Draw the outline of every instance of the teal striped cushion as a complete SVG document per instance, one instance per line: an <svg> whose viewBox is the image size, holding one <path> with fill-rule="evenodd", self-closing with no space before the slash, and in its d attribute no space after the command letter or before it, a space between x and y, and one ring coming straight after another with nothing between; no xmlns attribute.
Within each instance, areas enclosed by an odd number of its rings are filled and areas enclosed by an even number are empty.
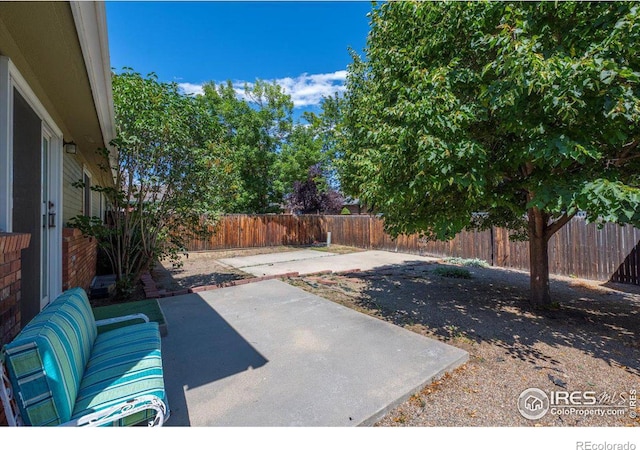
<svg viewBox="0 0 640 450"><path fill-rule="evenodd" d="M70 420L79 387L97 332L94 317L86 294L82 288L75 288L67 291L61 295L30 322L12 342L4 347L5 359L23 420L28 425L55 425Z"/></svg>
<svg viewBox="0 0 640 450"><path fill-rule="evenodd" d="M161 342L158 324L153 322L132 325L103 333L97 337L88 363L81 384L72 418L79 418L84 415L104 409L132 398L132 396L155 395L166 403L160 346ZM151 412L147 414L140 414L121 421L114 425L131 425L151 418L156 414Z"/></svg>

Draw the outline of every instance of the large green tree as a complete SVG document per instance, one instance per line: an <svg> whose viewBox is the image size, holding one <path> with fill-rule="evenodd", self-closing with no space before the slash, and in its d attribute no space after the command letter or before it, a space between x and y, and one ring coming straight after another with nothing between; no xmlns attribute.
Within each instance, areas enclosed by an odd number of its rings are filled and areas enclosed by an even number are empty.
<svg viewBox="0 0 640 450"><path fill-rule="evenodd" d="M588 220L640 225L640 33L639 6L632 2L446 2L389 2L373 8L364 59L355 55L349 71L342 129L343 164L341 173L343 189L383 212L388 230L394 234L419 232L432 239L448 239L466 227L505 226L529 239L531 274L531 303L540 307L551 303L547 246L549 239L579 211L586 211Z"/></svg>

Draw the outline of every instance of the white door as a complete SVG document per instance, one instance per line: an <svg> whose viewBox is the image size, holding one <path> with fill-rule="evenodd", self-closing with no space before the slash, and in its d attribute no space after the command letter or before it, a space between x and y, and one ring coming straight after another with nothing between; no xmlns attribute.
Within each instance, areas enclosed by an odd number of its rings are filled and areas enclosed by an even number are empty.
<svg viewBox="0 0 640 450"><path fill-rule="evenodd" d="M55 205L52 197L52 173L51 169L52 137L47 131L43 129L42 140L41 201L41 215L42 219L41 236L41 270L40 305L42 310L51 300L51 270L52 254L57 253L52 251L52 243L56 241L53 235L55 231Z"/></svg>

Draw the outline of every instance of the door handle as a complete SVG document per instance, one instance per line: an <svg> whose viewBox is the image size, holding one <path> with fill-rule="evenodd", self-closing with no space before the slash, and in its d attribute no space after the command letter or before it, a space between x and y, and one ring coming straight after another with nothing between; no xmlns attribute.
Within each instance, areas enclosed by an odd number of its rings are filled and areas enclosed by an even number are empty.
<svg viewBox="0 0 640 450"><path fill-rule="evenodd" d="M55 206L53 202L49 201L48 204L49 208L48 217L48 227L51 228L55 228L55 219L56 213L54 210L54 206Z"/></svg>

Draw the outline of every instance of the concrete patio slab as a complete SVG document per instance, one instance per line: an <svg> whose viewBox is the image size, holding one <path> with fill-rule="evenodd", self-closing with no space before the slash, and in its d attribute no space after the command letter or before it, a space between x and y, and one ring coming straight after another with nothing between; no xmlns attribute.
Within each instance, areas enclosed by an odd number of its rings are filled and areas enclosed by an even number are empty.
<svg viewBox="0 0 640 450"><path fill-rule="evenodd" d="M383 251L366 251L339 255L332 255L322 258L302 258L302 253L300 258L295 260L278 260L284 253L277 253L266 255L258 255L268 262L261 264L246 264L246 258L230 258L224 260L225 264L230 265L250 274L257 276L275 275L296 272L302 275L328 270L336 272L359 269L364 271L387 266L419 262L436 262L437 258L428 257Z"/></svg>
<svg viewBox="0 0 640 450"><path fill-rule="evenodd" d="M465 362L469 354L456 348L360 313L276 280L270 280L251 284L159 300L169 327L169 334L162 339L166 387L172 414L166 426L351 426L372 424L390 409L436 378Z"/></svg>
<svg viewBox="0 0 640 450"><path fill-rule="evenodd" d="M238 268L242 268L254 266L269 265L276 263L296 261L323 257L332 256L335 254L328 252L305 249L305 250L282 252L249 256L232 258L224 258L217 261L227 265Z"/></svg>

